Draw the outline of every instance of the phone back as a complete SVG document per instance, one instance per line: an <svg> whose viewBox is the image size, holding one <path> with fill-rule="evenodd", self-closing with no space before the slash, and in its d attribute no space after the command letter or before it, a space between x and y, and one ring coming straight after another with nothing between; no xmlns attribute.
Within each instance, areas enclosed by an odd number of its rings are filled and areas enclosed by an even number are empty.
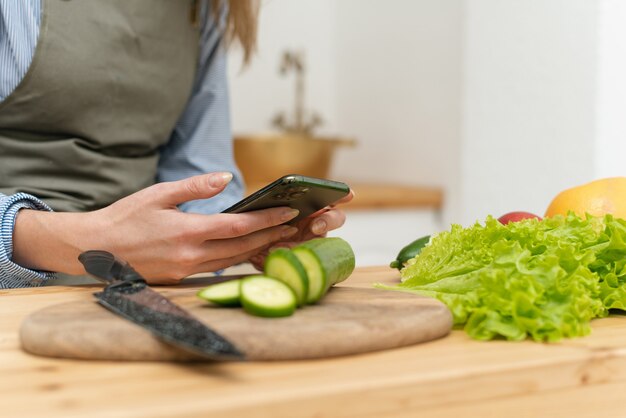
<svg viewBox="0 0 626 418"><path fill-rule="evenodd" d="M339 200L347 195L350 189L346 184L330 180L320 179L298 175L289 175L279 179L242 200L224 211L226 213L239 213L282 206L287 206L299 210L300 214L292 222L308 216Z"/></svg>

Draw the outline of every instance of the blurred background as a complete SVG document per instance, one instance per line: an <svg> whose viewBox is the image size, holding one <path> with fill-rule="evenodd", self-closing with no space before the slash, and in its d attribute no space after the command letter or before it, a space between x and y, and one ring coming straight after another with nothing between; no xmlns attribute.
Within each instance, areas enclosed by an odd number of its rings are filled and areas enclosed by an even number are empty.
<svg viewBox="0 0 626 418"><path fill-rule="evenodd" d="M617 0L264 0L261 7L258 52L249 67L242 69L240 52L234 47L229 56L229 70L233 129L236 136L256 136L276 129L271 122L279 112L295 113L296 73L280 74L279 70L285 51L297 51L303 58L304 110L318 115L323 122L311 136L355 139L356 146L338 146L333 154L328 177L350 183L361 200L349 211L346 226L333 234L346 238L355 248L358 265L388 264L402 246L421 236L449 228L451 223L469 224L511 211L527 211L542 215L553 197L563 189L603 177L625 175L626 147L626 1Z"/></svg>

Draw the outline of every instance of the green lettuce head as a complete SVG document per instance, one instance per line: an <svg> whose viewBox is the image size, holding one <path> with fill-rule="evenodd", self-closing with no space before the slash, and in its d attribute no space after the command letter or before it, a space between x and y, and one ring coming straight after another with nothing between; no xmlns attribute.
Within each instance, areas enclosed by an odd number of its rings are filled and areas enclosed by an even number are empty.
<svg viewBox="0 0 626 418"><path fill-rule="evenodd" d="M438 298L452 311L456 325L462 325L472 338L483 340L501 337L511 340L522 340L529 336L536 341L557 341L562 338L586 335L590 332L589 322L593 318L607 316L609 308L626 309L626 221L608 215L602 218L588 216L584 220L571 213L567 217L557 216L543 220L529 219L504 225L489 216L483 225L478 223L468 229L454 224L450 230L439 234L401 271L401 283L391 289L413 292Z"/></svg>

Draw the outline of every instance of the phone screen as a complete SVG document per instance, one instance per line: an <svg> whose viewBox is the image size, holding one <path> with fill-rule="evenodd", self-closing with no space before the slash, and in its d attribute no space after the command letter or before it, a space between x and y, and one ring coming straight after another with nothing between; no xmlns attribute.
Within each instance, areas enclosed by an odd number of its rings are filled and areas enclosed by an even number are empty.
<svg viewBox="0 0 626 418"><path fill-rule="evenodd" d="M292 174L280 178L240 201L222 212L227 213L238 213L283 206L291 207L300 211L299 215L292 222L302 219L334 203L349 194L350 190L349 186L344 183L326 179L322 179Z"/></svg>

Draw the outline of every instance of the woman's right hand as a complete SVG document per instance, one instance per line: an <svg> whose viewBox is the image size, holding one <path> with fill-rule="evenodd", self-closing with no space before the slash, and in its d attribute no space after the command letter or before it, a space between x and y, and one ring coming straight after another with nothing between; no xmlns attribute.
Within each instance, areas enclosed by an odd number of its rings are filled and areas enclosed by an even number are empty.
<svg viewBox="0 0 626 418"><path fill-rule="evenodd" d="M286 239L298 232L296 228L282 224L294 218L298 212L286 207L269 209L247 213L205 215L184 213L177 209L177 205L192 200L210 198L220 193L232 178L231 173L210 173L174 182L160 183L142 190L97 211L85 213L54 213L23 209L17 216L13 239L14 243L13 261L25 267L71 274L85 274L84 269L77 259L80 253L87 250L106 250L128 262L151 283L172 284L191 274L218 270L245 261L272 243Z"/></svg>

